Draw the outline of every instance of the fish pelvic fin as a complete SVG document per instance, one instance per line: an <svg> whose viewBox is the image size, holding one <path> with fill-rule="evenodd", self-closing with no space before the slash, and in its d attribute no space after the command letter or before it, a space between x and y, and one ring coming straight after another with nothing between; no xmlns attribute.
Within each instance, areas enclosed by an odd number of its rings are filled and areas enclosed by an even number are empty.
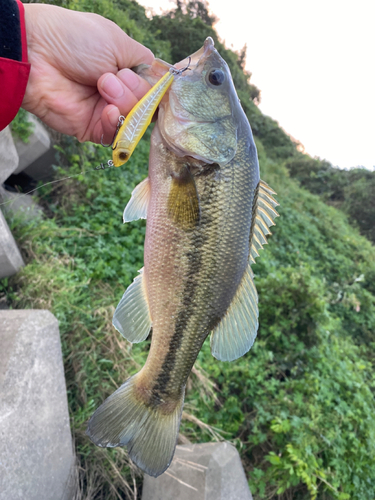
<svg viewBox="0 0 375 500"><path fill-rule="evenodd" d="M110 447L127 446L130 458L139 468L149 475L156 477L163 473L169 466L173 458L177 441L184 400L184 390L179 401L170 403L164 402L156 406L149 403L145 403L140 395L139 373L129 379L109 397L105 401L95 412L89 421L86 433L94 444L101 447Z"/></svg>
<svg viewBox="0 0 375 500"><path fill-rule="evenodd" d="M266 236L271 234L269 227L275 225L274 219L280 215L275 211L275 207L279 205L272 195L276 194L268 185L265 181L260 180L258 187L258 192L255 205L253 211L253 222L250 234L250 262L255 264L255 258L259 256L258 250L263 249L263 244L267 244L267 240Z"/></svg>
<svg viewBox="0 0 375 500"><path fill-rule="evenodd" d="M217 359L223 361L232 361L242 356L249 351L253 344L257 334L258 326L258 297L250 264L248 264L238 289L229 307L224 316L211 335L210 343L212 355Z"/></svg>
<svg viewBox="0 0 375 500"><path fill-rule="evenodd" d="M145 340L149 334L152 325L147 296L143 268L139 270L140 275L136 277L126 290L115 311L112 322L114 327L131 343L138 343Z"/></svg>
<svg viewBox="0 0 375 500"><path fill-rule="evenodd" d="M135 187L132 193L131 198L126 206L124 210L123 217L123 221L124 223L140 219L147 219L147 212L151 193L150 182L148 177Z"/></svg>

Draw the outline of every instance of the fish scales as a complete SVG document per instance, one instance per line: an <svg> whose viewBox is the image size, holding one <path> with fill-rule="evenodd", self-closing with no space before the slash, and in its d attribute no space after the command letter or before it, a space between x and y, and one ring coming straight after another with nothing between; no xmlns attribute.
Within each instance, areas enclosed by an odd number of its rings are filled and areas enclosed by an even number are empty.
<svg viewBox="0 0 375 500"><path fill-rule="evenodd" d="M257 295L250 266L265 242L268 229L276 216L274 194L267 184L260 180L257 156L250 126L238 100L227 65L214 48L212 39L208 38L203 48L189 58L190 71L174 72L175 78L166 98L162 98L157 122L151 137L149 177L136 187L124 212L124 222L147 216L144 262L144 268L126 291L117 308L113 320L114 325L131 343L145 340L152 328L151 346L146 363L139 373L130 378L96 410L88 425L88 435L99 446L127 446L131 459L145 472L156 477L167 469L173 457L181 419L186 381L204 341L211 331L211 352L218 360L231 361L245 354L253 344L258 328ZM154 83L156 71L152 68L140 73ZM159 60L156 64L159 79L163 63ZM170 66L165 64L165 71L170 71Z"/></svg>
<svg viewBox="0 0 375 500"><path fill-rule="evenodd" d="M232 161L220 169L214 169L208 174L195 175L202 216L199 226L190 232L179 229L167 216L168 182L172 161L181 162L176 156L165 163L165 156L171 156L163 145L155 148L157 158L151 160L150 180L153 187L150 206L150 215L146 230L145 257L145 274L149 296L151 316L153 320L153 341L144 370L150 370L151 380L155 380L155 374L159 373L154 383L146 380L158 391L165 396L179 397L204 340L220 319L230 302L247 266L249 251L250 230L254 192L259 180L257 169L248 169L248 163L240 160L246 153L246 135L239 139L238 152ZM160 136L154 132L153 141L160 143ZM164 221L164 227L160 227L159 220ZM163 273L159 268L161 262Z"/></svg>

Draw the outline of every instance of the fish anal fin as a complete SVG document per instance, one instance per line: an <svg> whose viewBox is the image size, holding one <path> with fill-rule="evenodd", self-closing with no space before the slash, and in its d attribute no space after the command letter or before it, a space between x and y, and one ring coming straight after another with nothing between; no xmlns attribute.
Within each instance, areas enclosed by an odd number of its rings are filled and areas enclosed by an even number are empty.
<svg viewBox="0 0 375 500"><path fill-rule="evenodd" d="M275 224L274 219L279 215L275 209L278 204L272 195L277 195L264 181L260 180L258 187L256 202L253 209L253 222L250 234L250 262L255 264L255 258L259 256L259 250L263 248L263 245L267 243L266 236L270 234L269 227Z"/></svg>
<svg viewBox="0 0 375 500"><path fill-rule="evenodd" d="M190 172L187 168L185 168L179 175L171 174L171 185L168 200L168 215L177 226L184 230L192 230L198 225L200 218L200 209L198 195L193 175Z"/></svg>
<svg viewBox="0 0 375 500"><path fill-rule="evenodd" d="M150 182L148 177L135 187L132 193L131 198L125 208L123 215L123 219L124 223L140 219L147 219L147 211L150 198L151 190Z"/></svg>
<svg viewBox="0 0 375 500"><path fill-rule="evenodd" d="M228 309L220 322L211 334L211 351L213 356L222 361L232 361L242 356L249 351L253 344L257 334L258 326L258 298L257 293L253 279L253 274L249 263L235 295Z"/></svg>
<svg viewBox="0 0 375 500"><path fill-rule="evenodd" d="M140 342L146 339L149 334L151 327L151 319L144 280L143 267L138 275L125 292L117 307L113 317L113 325L129 342L136 343Z"/></svg>

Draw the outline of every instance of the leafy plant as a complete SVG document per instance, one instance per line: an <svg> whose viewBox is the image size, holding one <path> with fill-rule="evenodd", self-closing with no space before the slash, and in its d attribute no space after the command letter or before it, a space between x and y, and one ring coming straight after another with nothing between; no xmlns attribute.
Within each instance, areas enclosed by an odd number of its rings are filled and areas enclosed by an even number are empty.
<svg viewBox="0 0 375 500"><path fill-rule="evenodd" d="M25 110L21 108L14 119L11 123L11 129L14 136L19 138L22 142L27 143L29 142L29 136L33 133L34 127L33 122L28 119L28 114Z"/></svg>

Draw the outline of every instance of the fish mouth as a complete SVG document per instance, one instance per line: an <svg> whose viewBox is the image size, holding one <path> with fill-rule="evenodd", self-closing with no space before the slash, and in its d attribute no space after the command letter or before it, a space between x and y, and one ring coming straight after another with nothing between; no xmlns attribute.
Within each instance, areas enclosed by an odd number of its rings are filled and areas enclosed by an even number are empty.
<svg viewBox="0 0 375 500"><path fill-rule="evenodd" d="M214 46L214 41L211 37L207 37L205 41L203 46L197 51L190 56L175 64L174 67L178 69L182 69L187 67L192 70L196 69L199 64L211 55L212 52L216 50Z"/></svg>

